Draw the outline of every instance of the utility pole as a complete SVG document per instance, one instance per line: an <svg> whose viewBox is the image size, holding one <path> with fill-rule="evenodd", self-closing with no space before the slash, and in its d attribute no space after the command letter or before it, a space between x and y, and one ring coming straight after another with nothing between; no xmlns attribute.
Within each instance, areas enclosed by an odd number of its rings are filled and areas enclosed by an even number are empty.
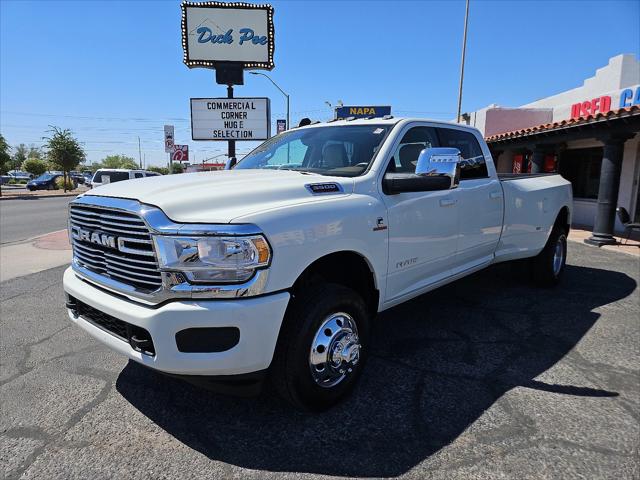
<svg viewBox="0 0 640 480"><path fill-rule="evenodd" d="M461 112L462 96L463 86L464 70L466 50L467 34L468 19L469 9L469 4L470 0L466 0L466 5L464 27L462 53L459 88L458 102L457 115L457 122L460 123Z"/></svg>
<svg viewBox="0 0 640 480"><path fill-rule="evenodd" d="M143 168L142 163L142 158L141 149L140 138L138 135L139 156L139 165L141 170Z"/></svg>

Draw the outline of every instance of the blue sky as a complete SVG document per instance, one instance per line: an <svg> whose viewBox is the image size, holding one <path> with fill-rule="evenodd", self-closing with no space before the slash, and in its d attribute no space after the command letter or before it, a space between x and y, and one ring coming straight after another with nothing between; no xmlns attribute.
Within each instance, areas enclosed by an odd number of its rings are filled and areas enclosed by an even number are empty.
<svg viewBox="0 0 640 480"><path fill-rule="evenodd" d="M213 70L189 69L182 63L179 2L22 1L0 0L0 130L10 144L40 144L48 124L72 129L86 148L88 161L96 161L110 154L125 154L138 158L138 135L148 164L165 164L161 133L165 122L176 125L176 142L189 144L198 161L226 151L225 142L191 142L188 98L226 96L225 87L215 84ZM307 2L297 1L275 2L276 67L270 74L291 96L292 124L305 116L324 121L333 115L324 101L352 104L390 104L395 115L450 119L455 117L465 1L447 1ZM469 111L494 103L513 107L577 86L617 53L638 53L640 46L640 1L471 1L463 109ZM245 75L245 86L235 88L237 96L269 96L272 101L272 120L284 118L285 104L282 95L263 77ZM251 145L239 143L238 151L248 150Z"/></svg>

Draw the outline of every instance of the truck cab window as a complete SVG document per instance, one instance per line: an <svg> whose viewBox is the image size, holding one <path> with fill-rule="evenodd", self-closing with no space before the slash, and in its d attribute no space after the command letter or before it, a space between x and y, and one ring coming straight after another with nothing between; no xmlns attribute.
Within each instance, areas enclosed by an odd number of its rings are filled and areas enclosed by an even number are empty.
<svg viewBox="0 0 640 480"><path fill-rule="evenodd" d="M464 180L482 178L488 178L488 173L485 160L479 144L475 136L470 132L461 130L445 128L439 128L438 132L441 146L457 148L461 153L463 160L461 164L461 173L460 180Z"/></svg>
<svg viewBox="0 0 640 480"><path fill-rule="evenodd" d="M398 173L414 173L419 155L423 149L438 146L437 137L432 127L413 127L404 135L391 160L388 170Z"/></svg>
<svg viewBox="0 0 640 480"><path fill-rule="evenodd" d="M269 139L241 160L233 169L280 169L302 171L328 175L355 177L361 175L366 171L376 154L390 129L389 125L368 124L366 125L328 126L319 128L299 129L290 130Z"/></svg>

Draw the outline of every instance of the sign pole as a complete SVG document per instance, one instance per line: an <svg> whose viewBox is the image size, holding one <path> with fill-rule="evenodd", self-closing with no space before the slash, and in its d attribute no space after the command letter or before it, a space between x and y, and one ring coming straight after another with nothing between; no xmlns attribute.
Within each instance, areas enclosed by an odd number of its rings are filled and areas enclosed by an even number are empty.
<svg viewBox="0 0 640 480"><path fill-rule="evenodd" d="M458 98L457 115L457 123L460 123L461 115L461 108L462 98L463 84L464 72L465 60L467 37L468 18L469 12L469 0L466 0L466 4L464 24L463 40L462 53L460 73L460 77Z"/></svg>
<svg viewBox="0 0 640 480"><path fill-rule="evenodd" d="M228 158L230 159L235 157L236 155L235 143L237 143L233 140L229 140L228 143ZM227 87L227 98L233 98L233 86L234 85L230 84Z"/></svg>

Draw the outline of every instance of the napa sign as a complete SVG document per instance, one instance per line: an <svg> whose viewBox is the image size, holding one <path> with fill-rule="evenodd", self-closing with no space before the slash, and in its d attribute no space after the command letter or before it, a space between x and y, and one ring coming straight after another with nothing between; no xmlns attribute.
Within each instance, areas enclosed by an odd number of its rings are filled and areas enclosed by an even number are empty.
<svg viewBox="0 0 640 480"><path fill-rule="evenodd" d="M383 117L391 114L391 106L342 106L340 107L336 107L335 112L336 119L355 118L370 118Z"/></svg>
<svg viewBox="0 0 640 480"><path fill-rule="evenodd" d="M200 3L182 2L182 44L184 52L183 62L189 67L215 68L221 64L235 64L244 69L266 69L271 70L274 66L273 58L274 48L273 8L269 5L256 5L245 3L230 3L212 2Z"/></svg>

